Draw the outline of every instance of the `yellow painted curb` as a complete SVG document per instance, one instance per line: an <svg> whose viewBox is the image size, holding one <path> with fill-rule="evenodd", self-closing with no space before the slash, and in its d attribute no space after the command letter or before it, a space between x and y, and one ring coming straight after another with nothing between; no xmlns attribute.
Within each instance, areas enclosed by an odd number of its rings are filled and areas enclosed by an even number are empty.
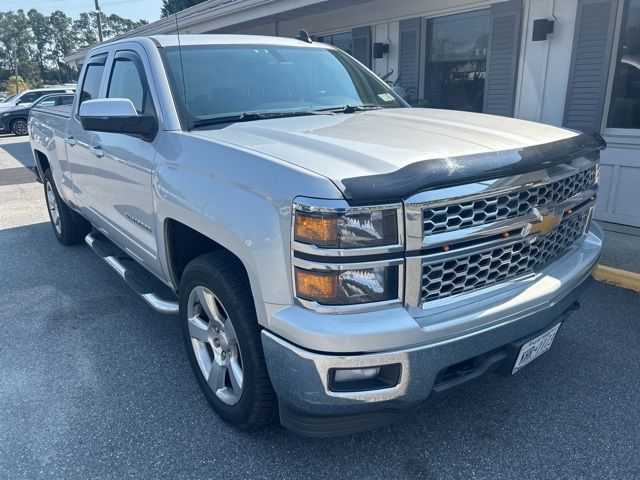
<svg viewBox="0 0 640 480"><path fill-rule="evenodd" d="M640 292L640 273L632 272L602 265L598 265L594 271L593 276L596 280L612 284L620 287L638 292Z"/></svg>

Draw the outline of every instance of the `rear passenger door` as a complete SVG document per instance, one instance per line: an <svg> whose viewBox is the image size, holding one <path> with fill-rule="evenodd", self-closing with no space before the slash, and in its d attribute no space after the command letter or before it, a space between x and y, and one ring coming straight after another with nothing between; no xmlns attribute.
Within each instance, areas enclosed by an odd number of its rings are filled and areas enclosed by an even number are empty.
<svg viewBox="0 0 640 480"><path fill-rule="evenodd" d="M156 266L158 271L154 213L152 198L152 174L156 151L155 139L144 138L136 134L101 132L93 132L93 152L99 157L95 161L96 174L94 195L97 209L107 222L114 241L136 258L152 269ZM158 122L157 105L148 80L149 67L144 50L136 44L129 44L115 51L108 64L108 75L105 79L106 83L105 97L130 99L139 114L153 114Z"/></svg>
<svg viewBox="0 0 640 480"><path fill-rule="evenodd" d="M88 100L100 98L100 90L105 70L108 53L103 53L90 57L84 69L79 85L78 101L71 115L65 138L66 146L66 155L59 158L66 158L68 163L68 170L71 174L72 182L70 187L73 191L73 197L69 196L67 198L75 198L83 214L94 223L99 220L99 214L95 211L96 203L94 199L96 187L94 182L95 178L93 167L97 164L97 158L90 148L95 144L94 133L83 129L80 123L78 114L81 103ZM67 170L63 165L62 167L63 172ZM67 186L65 181L63 188ZM56 183L60 185L57 178Z"/></svg>

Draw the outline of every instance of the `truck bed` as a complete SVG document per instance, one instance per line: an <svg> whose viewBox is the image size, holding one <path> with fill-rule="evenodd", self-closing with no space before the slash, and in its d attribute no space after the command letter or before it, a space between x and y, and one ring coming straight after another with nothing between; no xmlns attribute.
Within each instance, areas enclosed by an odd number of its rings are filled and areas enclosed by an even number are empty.
<svg viewBox="0 0 640 480"><path fill-rule="evenodd" d="M42 107L37 107L32 109L30 114L33 115L37 112L42 112L62 117L66 119L70 118L72 111L72 105L58 105L60 106Z"/></svg>

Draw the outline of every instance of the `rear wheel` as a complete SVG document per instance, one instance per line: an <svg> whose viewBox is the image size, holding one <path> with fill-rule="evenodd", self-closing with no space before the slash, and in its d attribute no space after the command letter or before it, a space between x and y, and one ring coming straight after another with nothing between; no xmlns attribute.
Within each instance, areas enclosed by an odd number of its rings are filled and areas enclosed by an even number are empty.
<svg viewBox="0 0 640 480"><path fill-rule="evenodd" d="M44 174L44 191L49 215L52 226L57 239L64 245L72 245L82 242L84 238L90 231L90 224L78 215L73 213L60 197L58 192L50 169L47 169Z"/></svg>
<svg viewBox="0 0 640 480"><path fill-rule="evenodd" d="M27 123L28 122L24 119L18 119L14 121L13 121L11 125L11 130L15 135L20 136L24 136L28 134Z"/></svg>
<svg viewBox="0 0 640 480"><path fill-rule="evenodd" d="M243 429L257 429L272 421L277 413L276 397L269 379L263 354L260 333L250 288L245 276L240 273L237 260L226 252L214 252L194 259L185 269L180 286L180 314L183 333L189 359L200 386L206 398L216 413L226 421Z"/></svg>

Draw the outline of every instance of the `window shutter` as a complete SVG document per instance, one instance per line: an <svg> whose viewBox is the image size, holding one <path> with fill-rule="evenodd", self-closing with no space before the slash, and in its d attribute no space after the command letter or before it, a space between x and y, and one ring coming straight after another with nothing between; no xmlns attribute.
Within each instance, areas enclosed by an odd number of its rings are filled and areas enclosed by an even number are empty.
<svg viewBox="0 0 640 480"><path fill-rule="evenodd" d="M522 0L511 0L511 1L492 5L490 11L490 20L483 111L490 114L506 116L513 116L516 89L518 61L520 46L522 15Z"/></svg>
<svg viewBox="0 0 640 480"><path fill-rule="evenodd" d="M353 57L368 67L371 67L371 26L365 26L352 29Z"/></svg>
<svg viewBox="0 0 640 480"><path fill-rule="evenodd" d="M578 5L573 47L569 76L569 81L565 105L564 125L569 128L586 132L595 131L599 132L601 128L613 42L618 0L579 0Z"/></svg>
<svg viewBox="0 0 640 480"><path fill-rule="evenodd" d="M399 26L399 51L398 74L398 84L406 90L406 100L411 102L418 99L420 54L421 28L421 18L414 18L400 21Z"/></svg>

